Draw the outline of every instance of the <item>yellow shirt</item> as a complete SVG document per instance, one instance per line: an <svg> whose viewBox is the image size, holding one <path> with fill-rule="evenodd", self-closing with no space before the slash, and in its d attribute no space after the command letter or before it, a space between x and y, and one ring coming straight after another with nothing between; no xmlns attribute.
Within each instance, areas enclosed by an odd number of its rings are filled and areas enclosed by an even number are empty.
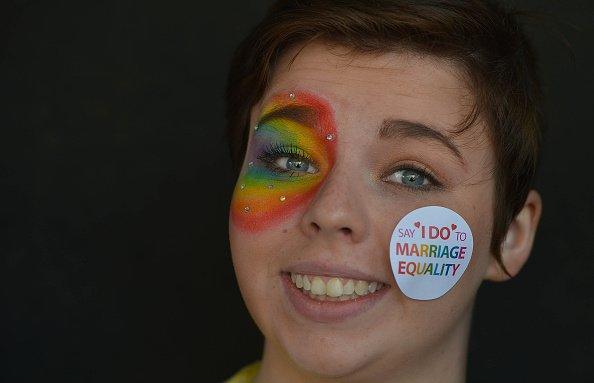
<svg viewBox="0 0 594 383"><path fill-rule="evenodd" d="M260 362L256 362L244 367L224 383L252 383L260 368Z"/></svg>

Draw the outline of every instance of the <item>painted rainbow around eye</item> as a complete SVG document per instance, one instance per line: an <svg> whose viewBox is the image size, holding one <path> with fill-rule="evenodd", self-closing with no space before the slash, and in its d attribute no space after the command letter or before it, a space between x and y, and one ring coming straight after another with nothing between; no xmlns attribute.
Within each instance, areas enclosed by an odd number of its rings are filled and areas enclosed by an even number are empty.
<svg viewBox="0 0 594 383"><path fill-rule="evenodd" d="M336 129L331 106L324 100L307 92L295 92L273 96L271 100L264 108L258 129L255 131L246 154L247 165L238 180L231 203L231 220L236 227L247 232L256 232L267 229L288 218L313 197L332 168L335 160L336 142ZM271 146L297 148L311 158L319 171L313 174L303 173L297 176L293 176L272 170L262 159L261 154ZM274 112L291 109L304 111L308 118L304 119L295 118L289 113L276 113Z"/></svg>

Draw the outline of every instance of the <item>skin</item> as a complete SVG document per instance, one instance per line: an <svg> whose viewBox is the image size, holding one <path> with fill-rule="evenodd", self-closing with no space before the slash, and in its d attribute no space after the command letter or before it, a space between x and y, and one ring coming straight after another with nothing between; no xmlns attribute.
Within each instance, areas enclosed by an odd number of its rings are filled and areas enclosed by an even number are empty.
<svg viewBox="0 0 594 383"><path fill-rule="evenodd" d="M332 108L337 131L335 161L311 199L273 225L257 231L244 230L230 219L230 243L238 282L248 309L265 337L264 356L256 382L462 382L465 378L467 344L473 304L477 290L483 280L504 280L508 278L500 269L490 251L494 196L494 153L485 127L479 122L459 136L451 133L468 112L473 97L456 67L440 59L405 53L388 53L374 56L350 53L343 49L316 42L306 46L291 64L291 59L300 47L284 55L262 100L252 110L252 127L257 122L270 97L296 90L308 92L327 101ZM474 235L474 249L471 261L464 275L450 291L438 299L423 301L408 299L397 287L389 262L389 241L396 223L410 211L429 204L449 207L466 219ZM382 299L369 310L337 323L319 323L295 314L288 304L280 275L281 271L304 259L330 264L347 264L391 285ZM513 222L503 245L503 259L512 275L517 274L528 257L541 211L540 197L532 190L523 209ZM383 120L388 118L422 122L450 138L462 157L458 158L442 143L428 138L403 136L379 140L377 132ZM416 165L429 170L442 185L424 190L412 189L389 178L390 170L403 163ZM250 154L255 132L251 131L246 159ZM243 175L249 166L244 162Z"/></svg>

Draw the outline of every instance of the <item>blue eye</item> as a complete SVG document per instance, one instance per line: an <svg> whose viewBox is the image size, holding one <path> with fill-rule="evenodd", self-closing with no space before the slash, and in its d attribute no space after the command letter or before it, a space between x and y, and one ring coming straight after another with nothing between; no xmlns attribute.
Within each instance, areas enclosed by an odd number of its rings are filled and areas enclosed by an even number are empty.
<svg viewBox="0 0 594 383"><path fill-rule="evenodd" d="M294 157L280 157L275 160L274 164L280 168L287 171L299 172L303 172L313 174L319 170L314 166L308 160L300 158Z"/></svg>
<svg viewBox="0 0 594 383"><path fill-rule="evenodd" d="M430 176L423 172L418 170L412 169L400 169L392 173L387 179L388 181L401 184L408 187L417 189L422 188L428 187L431 183Z"/></svg>
<svg viewBox="0 0 594 383"><path fill-rule="evenodd" d="M296 177L308 174L314 174L318 172L319 168L315 160L306 152L302 149L294 145L270 144L258 157L270 171L277 174L288 175L291 177Z"/></svg>

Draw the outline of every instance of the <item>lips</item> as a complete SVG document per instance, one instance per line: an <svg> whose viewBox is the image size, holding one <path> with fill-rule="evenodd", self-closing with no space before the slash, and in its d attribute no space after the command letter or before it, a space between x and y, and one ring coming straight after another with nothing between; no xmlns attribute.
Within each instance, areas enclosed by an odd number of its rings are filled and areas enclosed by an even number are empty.
<svg viewBox="0 0 594 383"><path fill-rule="evenodd" d="M293 268L292 271L285 271L280 274L288 300L295 311L302 316L310 320L323 323L344 321L359 315L375 306L389 289L389 285L370 276L350 268L333 267L321 265L308 264Z"/></svg>

